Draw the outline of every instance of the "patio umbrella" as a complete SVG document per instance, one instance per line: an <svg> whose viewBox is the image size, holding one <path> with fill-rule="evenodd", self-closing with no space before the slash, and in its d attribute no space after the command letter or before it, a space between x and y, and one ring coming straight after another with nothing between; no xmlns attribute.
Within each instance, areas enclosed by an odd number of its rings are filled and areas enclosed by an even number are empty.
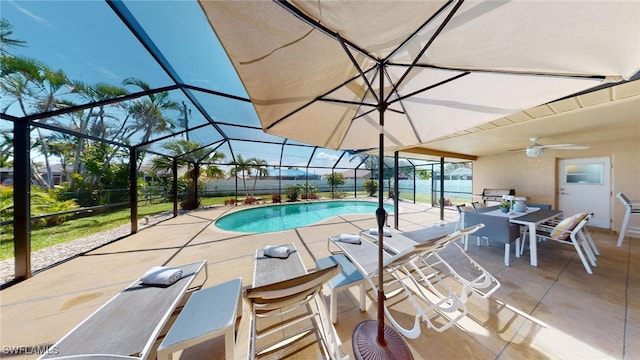
<svg viewBox="0 0 640 360"><path fill-rule="evenodd" d="M238 73L266 132L331 149L379 149L381 168L385 150L399 150L484 124L496 119L585 90L606 82L627 79L640 68L639 2L517 1L314 1L240 2L200 1L201 7ZM380 285L377 342L385 346L382 285ZM383 207L382 174L380 170L378 222L381 248Z"/></svg>

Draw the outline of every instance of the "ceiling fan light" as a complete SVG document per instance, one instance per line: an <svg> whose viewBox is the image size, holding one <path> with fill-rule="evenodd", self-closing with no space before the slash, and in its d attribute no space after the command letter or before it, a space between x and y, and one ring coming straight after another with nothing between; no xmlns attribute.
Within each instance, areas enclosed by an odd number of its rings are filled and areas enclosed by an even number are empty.
<svg viewBox="0 0 640 360"><path fill-rule="evenodd" d="M531 147L533 148L528 148L526 149L526 153L527 157L533 158L541 156L543 151L541 148L537 147Z"/></svg>

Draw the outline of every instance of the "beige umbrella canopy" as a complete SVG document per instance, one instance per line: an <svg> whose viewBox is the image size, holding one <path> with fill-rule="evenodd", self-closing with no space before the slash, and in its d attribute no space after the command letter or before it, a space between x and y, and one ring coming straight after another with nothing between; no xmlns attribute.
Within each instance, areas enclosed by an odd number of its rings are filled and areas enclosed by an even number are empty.
<svg viewBox="0 0 640 360"><path fill-rule="evenodd" d="M469 1L464 3L441 1L296 1L283 3L267 1L201 1L201 5L243 82L266 132L333 149L365 149L378 147L379 120L376 110L379 87L379 64L384 64L384 93L389 103L385 118L385 145L391 150L418 144L471 127L590 88L603 82L627 79L640 69L640 4L636 1L511 1Z"/></svg>
<svg viewBox="0 0 640 360"><path fill-rule="evenodd" d="M384 150L398 150L454 133L612 81L628 79L640 69L640 1L334 1L313 0L309 1L199 1L205 14L236 69L256 110L265 132L332 149L379 149L382 163ZM377 346L389 351L383 332L383 295L379 292ZM381 187L378 214L381 246L384 210ZM380 356L401 354L393 349ZM357 357L370 350L355 349Z"/></svg>

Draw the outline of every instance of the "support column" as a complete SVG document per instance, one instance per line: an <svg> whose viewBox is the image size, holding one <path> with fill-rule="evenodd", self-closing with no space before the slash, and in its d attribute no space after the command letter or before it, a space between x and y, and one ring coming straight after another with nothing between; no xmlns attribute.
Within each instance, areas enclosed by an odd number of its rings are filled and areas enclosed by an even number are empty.
<svg viewBox="0 0 640 360"><path fill-rule="evenodd" d="M195 209L199 208L198 185L198 180L200 169L200 164L198 163L194 163L194 176L193 180L194 192L193 196L194 202L194 209Z"/></svg>
<svg viewBox="0 0 640 360"><path fill-rule="evenodd" d="M444 170L445 172L444 165L444 157L441 157L440 160L440 220L444 220L444 207L445 203L444 198Z"/></svg>
<svg viewBox="0 0 640 360"><path fill-rule="evenodd" d="M173 216L176 217L178 216L178 169L177 158L174 157L172 160L172 186L173 208Z"/></svg>
<svg viewBox="0 0 640 360"><path fill-rule="evenodd" d="M138 219L137 206L138 202L137 185L137 147L131 147L130 150L129 176L130 182L130 209L131 217L130 215L131 227L131 234L137 233L138 229Z"/></svg>
<svg viewBox="0 0 640 360"><path fill-rule="evenodd" d="M399 229L399 183L398 185L399 177L399 152L395 150L394 155L394 169L395 167L394 176L394 186L392 190L394 195L394 227L396 230Z"/></svg>
<svg viewBox="0 0 640 360"><path fill-rule="evenodd" d="M14 180L13 185L14 215L14 245L15 267L15 281L21 281L31 277L31 244L30 201L30 187L31 183L30 172L30 137L29 133L30 127L27 121L14 121Z"/></svg>

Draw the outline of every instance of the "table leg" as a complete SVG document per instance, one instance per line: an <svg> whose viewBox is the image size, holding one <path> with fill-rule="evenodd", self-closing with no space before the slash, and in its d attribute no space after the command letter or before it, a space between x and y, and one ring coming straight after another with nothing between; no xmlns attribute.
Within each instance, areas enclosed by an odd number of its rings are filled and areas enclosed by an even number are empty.
<svg viewBox="0 0 640 360"><path fill-rule="evenodd" d="M536 228L536 224L534 223L530 223L529 226L529 230L530 252L530 262L531 266L533 266L537 267L537 249Z"/></svg>
<svg viewBox="0 0 640 360"><path fill-rule="evenodd" d="M225 332L224 339L225 337L225 359L228 360L234 360L235 358L234 350L235 344L235 331L234 326L230 326Z"/></svg>

